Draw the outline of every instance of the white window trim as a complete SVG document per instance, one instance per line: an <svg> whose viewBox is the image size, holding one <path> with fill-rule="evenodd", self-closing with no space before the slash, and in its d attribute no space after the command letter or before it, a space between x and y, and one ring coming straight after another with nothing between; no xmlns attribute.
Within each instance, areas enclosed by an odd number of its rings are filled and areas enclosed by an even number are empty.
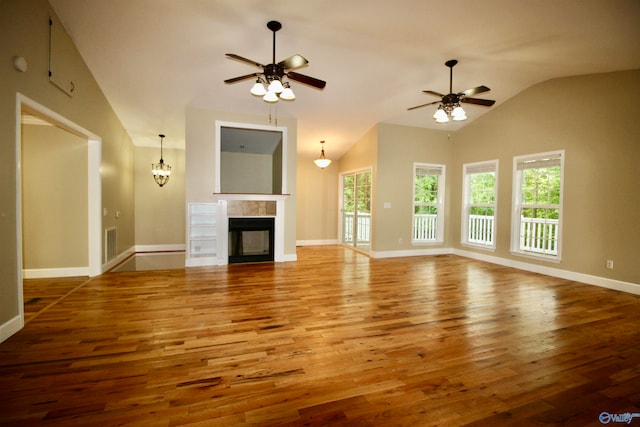
<svg viewBox="0 0 640 427"><path fill-rule="evenodd" d="M414 162L412 172L412 216L411 229L412 245L432 245L444 243L444 227L445 217L444 212L445 208L444 204L446 173L446 165L442 164L437 164ZM423 240L414 238L415 208L415 183L416 169L421 167L430 168L438 168L442 171L438 182L437 209L437 224L436 239L432 240Z"/></svg>
<svg viewBox="0 0 640 427"><path fill-rule="evenodd" d="M463 197L462 202L461 241L461 245L489 251L495 251L496 247L497 234L496 229L498 221L498 189L499 167L499 160L495 159L486 161L463 164L462 177L462 183L463 187L462 191ZM494 203L492 206L494 210L493 241L493 245L485 245L468 242L468 223L469 195L468 169L481 168L485 166L492 168L495 174L494 191Z"/></svg>
<svg viewBox="0 0 640 427"><path fill-rule="evenodd" d="M562 258L563 223L564 217L563 210L564 188L564 176L565 150L552 151L519 156L514 156L513 161L512 215L511 224L511 243L510 252L514 255L532 259L543 260L557 263L561 262ZM520 202L521 175L518 170L518 163L523 160L530 160L543 159L552 156L560 155L560 202L558 206L559 213L557 248L557 255L537 254L520 250L519 246L520 234L520 222L519 213L522 206ZM556 208L556 206L544 205L536 205L543 208L551 207Z"/></svg>

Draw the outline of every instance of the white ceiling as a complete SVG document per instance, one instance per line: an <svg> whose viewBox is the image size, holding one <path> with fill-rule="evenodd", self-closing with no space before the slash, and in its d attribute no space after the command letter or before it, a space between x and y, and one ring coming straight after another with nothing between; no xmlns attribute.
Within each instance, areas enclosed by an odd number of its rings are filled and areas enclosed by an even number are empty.
<svg viewBox="0 0 640 427"><path fill-rule="evenodd" d="M295 71L327 81L326 89L318 90L292 81L297 100L277 103L277 116L298 119L298 153L309 156L319 154L319 140L326 140L327 157L337 159L378 121L455 131L485 113L490 108L465 104L469 121L439 125L432 120L433 106L407 112L406 108L436 100L421 90L448 93L449 75L444 61L458 59L453 78L454 93L484 84L492 89L476 97L497 100L494 109L514 95L539 82L558 77L640 68L640 0L437 0L94 0L49 0L135 144L157 146L159 133L166 134L165 147L184 147L186 106L262 115L268 125L269 113L276 115L276 108L249 94L252 79L229 85L222 80L259 71L246 64L225 58L229 52L266 64L272 61L272 34L265 24L276 19L284 25L277 35L276 62L298 53L309 59L309 65Z"/></svg>

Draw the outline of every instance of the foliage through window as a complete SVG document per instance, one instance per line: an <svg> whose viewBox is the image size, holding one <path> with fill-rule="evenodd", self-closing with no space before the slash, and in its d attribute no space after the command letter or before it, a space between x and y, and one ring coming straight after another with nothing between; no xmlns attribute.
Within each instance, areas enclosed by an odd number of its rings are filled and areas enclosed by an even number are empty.
<svg viewBox="0 0 640 427"><path fill-rule="evenodd" d="M544 257L560 258L563 172L564 156L564 151L560 151L529 156L514 157L514 217L512 221L512 250L515 252Z"/></svg>
<svg viewBox="0 0 640 427"><path fill-rule="evenodd" d="M491 248L495 248L495 228L497 192L497 161L490 161L478 163L466 164L463 167L464 172L462 238L462 243Z"/></svg>
<svg viewBox="0 0 640 427"><path fill-rule="evenodd" d="M445 169L445 165L437 165L414 163L414 192L413 215L413 234L412 239L414 243L427 242L443 242L444 218L444 201Z"/></svg>

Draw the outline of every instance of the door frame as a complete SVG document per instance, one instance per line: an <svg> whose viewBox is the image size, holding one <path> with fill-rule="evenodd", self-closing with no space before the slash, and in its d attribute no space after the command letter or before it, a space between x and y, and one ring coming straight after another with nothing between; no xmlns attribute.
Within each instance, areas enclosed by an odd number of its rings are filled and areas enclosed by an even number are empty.
<svg viewBox="0 0 640 427"><path fill-rule="evenodd" d="M342 172L339 173L339 197L338 220L338 242L342 245L369 255L372 250L372 243L370 240L369 249L366 251L360 248L355 244L349 244L344 242L343 203L344 205L344 176L349 175L356 175L363 172L369 172L371 175L371 205L373 209L373 167L369 166ZM371 212L370 236L373 236L373 212Z"/></svg>
<svg viewBox="0 0 640 427"><path fill-rule="evenodd" d="M59 114L28 97L20 93L16 93L16 159L16 226L18 295L20 316L24 324L23 266L22 219L22 136L21 126L23 113L34 113L55 125L80 137L87 140L88 147L87 166L88 207L87 211L88 219L88 275L92 277L102 274L102 214L102 196L100 167L101 165L102 139L98 136Z"/></svg>

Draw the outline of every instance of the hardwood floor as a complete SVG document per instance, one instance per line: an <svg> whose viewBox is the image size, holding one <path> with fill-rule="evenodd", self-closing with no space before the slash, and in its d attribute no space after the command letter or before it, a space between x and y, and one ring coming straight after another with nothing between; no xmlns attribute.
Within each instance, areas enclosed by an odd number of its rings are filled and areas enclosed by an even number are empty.
<svg viewBox="0 0 640 427"><path fill-rule="evenodd" d="M79 283L70 283L46 310L33 313L24 329L0 345L0 425L112 426L117 425L169 426L190 424L223 426L320 425L356 426L555 425L600 426L599 414L640 413L640 297L619 292L453 256L372 259L343 247L298 247L298 262L249 264L157 271L110 273ZM29 281L25 287L43 284ZM630 423L640 425L640 417Z"/></svg>

